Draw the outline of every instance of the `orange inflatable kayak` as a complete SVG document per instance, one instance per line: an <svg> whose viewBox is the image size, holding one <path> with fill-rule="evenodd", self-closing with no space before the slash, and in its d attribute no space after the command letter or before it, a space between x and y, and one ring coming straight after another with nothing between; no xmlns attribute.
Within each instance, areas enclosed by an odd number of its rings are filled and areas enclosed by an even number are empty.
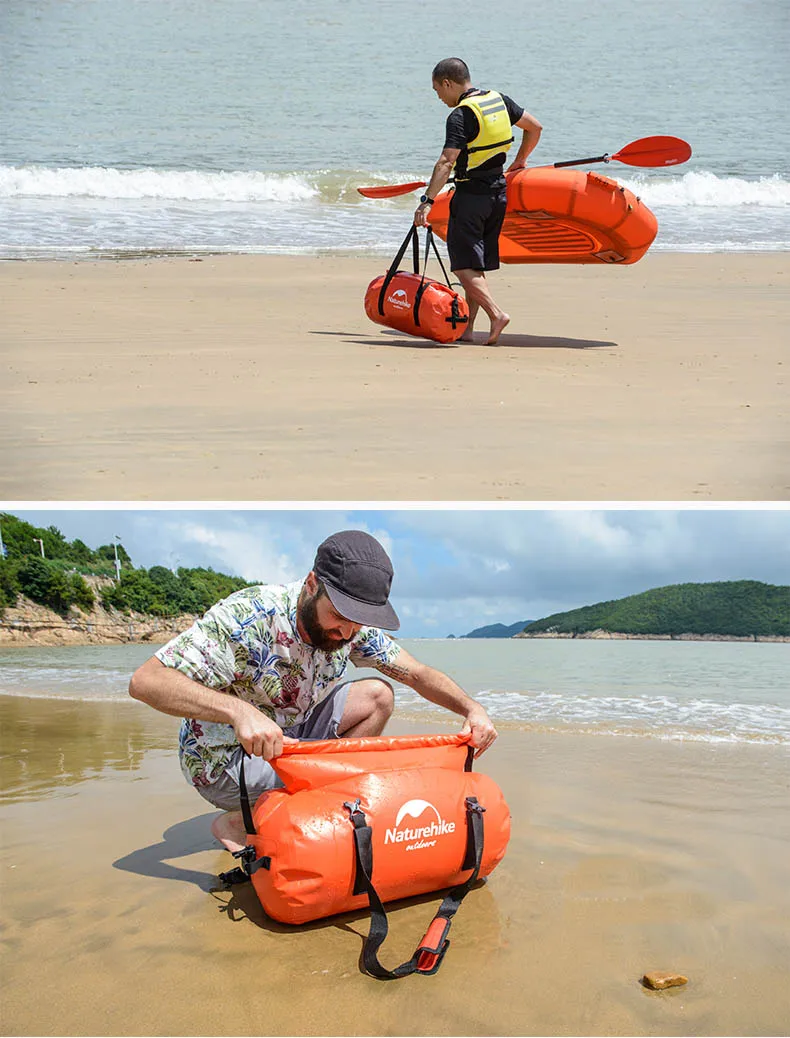
<svg viewBox="0 0 790 1038"><path fill-rule="evenodd" d="M503 858L510 834L510 815L501 790L490 777L472 771L472 753L465 735L429 735L331 740L285 744L282 755L271 762L285 786L263 793L252 808L249 804L241 767L241 808L247 831L247 849L237 852L267 915L283 923L300 924L341 912L370 907L372 922L364 954L366 971L386 979L414 972L434 973L444 955L451 918L463 898L480 877L488 875ZM388 930L382 903L432 892L452 887L412 959L396 970L384 969L375 955Z"/></svg>
<svg viewBox="0 0 790 1038"><path fill-rule="evenodd" d="M638 261L652 244L657 232L657 218L638 197L612 179L593 172L547 167L534 167L507 174L507 211L499 242L501 263L588 263L629 264ZM453 191L440 193L430 211L429 221L435 233L445 240Z"/></svg>

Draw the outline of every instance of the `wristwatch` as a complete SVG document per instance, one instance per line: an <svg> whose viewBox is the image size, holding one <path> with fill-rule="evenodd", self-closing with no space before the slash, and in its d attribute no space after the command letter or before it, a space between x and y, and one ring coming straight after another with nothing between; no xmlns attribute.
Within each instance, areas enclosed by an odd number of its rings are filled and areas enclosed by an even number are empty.
<svg viewBox="0 0 790 1038"><path fill-rule="evenodd" d="M420 204L426 204L432 206L435 200L430 198L424 193L420 198Z"/></svg>

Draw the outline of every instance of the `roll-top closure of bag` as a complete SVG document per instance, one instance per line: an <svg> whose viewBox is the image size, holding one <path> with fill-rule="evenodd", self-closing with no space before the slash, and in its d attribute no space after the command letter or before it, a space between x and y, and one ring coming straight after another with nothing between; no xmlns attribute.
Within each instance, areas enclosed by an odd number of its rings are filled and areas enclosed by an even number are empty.
<svg viewBox="0 0 790 1038"><path fill-rule="evenodd" d="M467 757L469 736L455 734L445 736L381 737L286 744L286 752L270 762L285 786L285 791L291 794L303 789L315 789L373 771L378 772L408 771L435 767L463 773Z"/></svg>
<svg viewBox="0 0 790 1038"><path fill-rule="evenodd" d="M468 745L470 738L469 734L454 733L446 734L407 736L388 736L304 741L284 744L282 756L291 756L297 754L319 754L352 753L412 749L420 749L428 747Z"/></svg>

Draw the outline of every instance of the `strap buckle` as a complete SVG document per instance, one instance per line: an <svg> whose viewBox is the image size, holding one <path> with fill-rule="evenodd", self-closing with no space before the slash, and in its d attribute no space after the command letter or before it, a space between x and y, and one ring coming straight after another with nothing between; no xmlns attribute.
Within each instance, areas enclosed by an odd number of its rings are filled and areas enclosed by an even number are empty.
<svg viewBox="0 0 790 1038"><path fill-rule="evenodd" d="M486 808L478 802L476 797L470 796L465 799L465 804L467 811L474 812L478 814L486 813Z"/></svg>
<svg viewBox="0 0 790 1038"><path fill-rule="evenodd" d="M255 859L255 852L254 847L250 844L248 844L239 850L232 852L233 857L241 860L243 866L250 863Z"/></svg>
<svg viewBox="0 0 790 1038"><path fill-rule="evenodd" d="M448 949L450 943L447 938L451 925L451 919L438 916L431 923L415 953L416 963L416 971L424 975L430 975L437 972Z"/></svg>
<svg viewBox="0 0 790 1038"><path fill-rule="evenodd" d="M344 807L349 811L352 824L356 830L364 829L367 825L367 820L364 813L361 808L361 801L358 797L354 802L344 802Z"/></svg>
<svg viewBox="0 0 790 1038"><path fill-rule="evenodd" d="M268 870L271 868L271 856L264 855L256 859L256 854L254 846L249 844L239 850L231 853L234 858L240 859L241 863L241 868L250 879L253 874L261 868Z"/></svg>

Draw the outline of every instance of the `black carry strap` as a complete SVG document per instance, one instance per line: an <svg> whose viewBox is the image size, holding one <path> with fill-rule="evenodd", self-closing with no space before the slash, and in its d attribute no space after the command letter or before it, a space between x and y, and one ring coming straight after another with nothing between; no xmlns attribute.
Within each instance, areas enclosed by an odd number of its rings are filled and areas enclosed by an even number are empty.
<svg viewBox="0 0 790 1038"><path fill-rule="evenodd" d="M400 263L404 256L410 242L413 244L413 274L419 274L419 243L416 226L412 224L401 246L387 271L384 281L380 290L378 302L378 313L384 317L384 304L386 292L392 280L398 271Z"/></svg>
<svg viewBox="0 0 790 1038"><path fill-rule="evenodd" d="M379 961L377 953L388 933L388 923L385 909L373 884L372 832L358 801L343 804L349 811L354 830L356 869L354 894L367 892L371 911L370 929L363 948L363 964L367 973L380 979L397 979L415 973L430 975L437 972L449 947L448 935L453 917L478 877L482 860L484 844L483 807L473 795L465 799L467 826L467 849L462 869L474 869L468 879L449 891L411 959L392 970L385 969Z"/></svg>
<svg viewBox="0 0 790 1038"><path fill-rule="evenodd" d="M416 275L420 273L418 228L413 223L387 272L381 287L378 300L378 313L384 317L384 304L387 290L392 280L398 272L399 265L411 241L413 249L413 273ZM421 283L415 296L413 315L415 326L420 328L419 311L423 295L426 288L426 278L427 266L431 248L437 258L448 288L452 289L452 285L435 242L432 229L429 225L426 229L426 241ZM451 306L451 316L445 319L455 329L457 325L469 322L467 317L461 317L456 294Z"/></svg>
<svg viewBox="0 0 790 1038"><path fill-rule="evenodd" d="M232 885L243 882L248 879L260 868L271 869L271 857L265 855L256 859L255 850L251 843L232 853L234 858L240 859L241 867L219 875L220 880L227 884ZM256 836L257 832L254 822L247 788L244 767L244 759L250 755L242 748L242 754L240 762L239 783L240 805L246 833L250 836Z"/></svg>

